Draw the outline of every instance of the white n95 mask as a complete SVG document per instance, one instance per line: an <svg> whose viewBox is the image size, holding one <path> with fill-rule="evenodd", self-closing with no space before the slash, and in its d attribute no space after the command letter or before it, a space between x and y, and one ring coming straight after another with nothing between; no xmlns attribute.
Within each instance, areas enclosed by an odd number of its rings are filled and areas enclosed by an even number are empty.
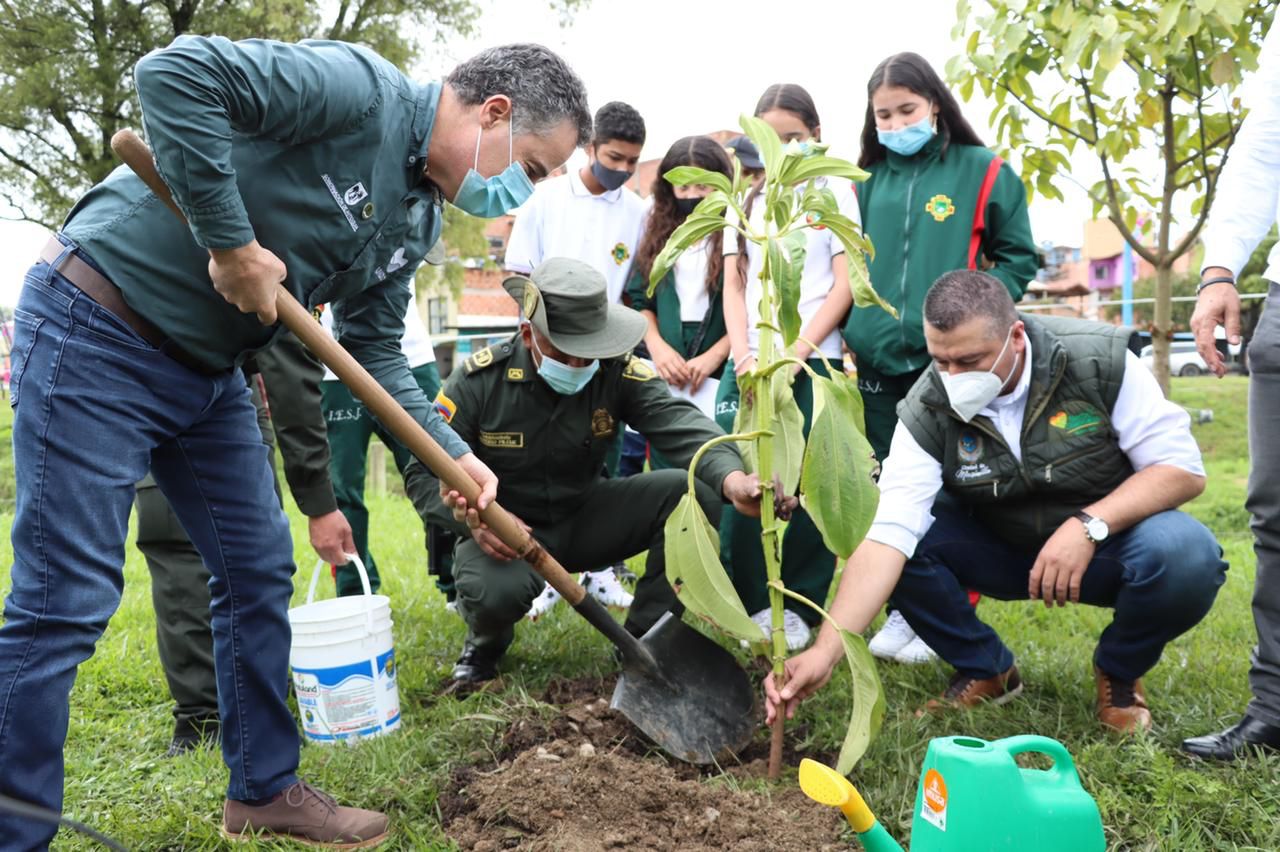
<svg viewBox="0 0 1280 852"><path fill-rule="evenodd" d="M1011 326L1001 350L991 369L986 371L972 371L952 375L943 371L939 374L949 401L953 410L961 420L968 423L997 397L1008 379L999 377L994 371L1010 342L1013 327ZM1017 366L1017 358L1010 373L1012 375Z"/></svg>

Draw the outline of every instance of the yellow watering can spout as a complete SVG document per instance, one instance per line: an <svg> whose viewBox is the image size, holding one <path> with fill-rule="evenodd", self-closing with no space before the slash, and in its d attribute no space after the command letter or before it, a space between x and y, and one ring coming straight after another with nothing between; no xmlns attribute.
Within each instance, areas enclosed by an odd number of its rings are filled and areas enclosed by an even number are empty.
<svg viewBox="0 0 1280 852"><path fill-rule="evenodd" d="M815 802L840 809L868 852L902 852L902 849L880 825L854 786L836 770L807 758L802 760L799 771L799 781L802 791Z"/></svg>

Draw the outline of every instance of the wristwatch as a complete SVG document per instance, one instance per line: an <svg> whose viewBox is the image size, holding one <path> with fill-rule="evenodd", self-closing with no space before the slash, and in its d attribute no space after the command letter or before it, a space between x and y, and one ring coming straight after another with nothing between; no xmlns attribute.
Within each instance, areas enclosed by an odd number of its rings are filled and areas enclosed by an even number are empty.
<svg viewBox="0 0 1280 852"><path fill-rule="evenodd" d="M1109 537L1109 528L1106 522L1100 518L1094 517L1083 511L1079 511L1073 516L1083 523L1086 537L1094 544L1101 544Z"/></svg>

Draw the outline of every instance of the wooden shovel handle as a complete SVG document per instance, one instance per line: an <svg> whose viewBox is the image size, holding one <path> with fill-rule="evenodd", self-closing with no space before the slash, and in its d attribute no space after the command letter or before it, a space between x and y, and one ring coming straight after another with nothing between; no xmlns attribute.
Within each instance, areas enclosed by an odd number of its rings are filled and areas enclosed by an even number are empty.
<svg viewBox="0 0 1280 852"><path fill-rule="evenodd" d="M340 345L282 285L276 285L276 308L280 321L382 422L385 427L451 489L457 491L474 507L481 488L413 417ZM495 500L481 514L481 518L501 541L511 548L575 608L586 595L585 589L530 535ZM184 222L185 218L155 166L151 151L132 130L120 130L111 139L112 149L170 210Z"/></svg>

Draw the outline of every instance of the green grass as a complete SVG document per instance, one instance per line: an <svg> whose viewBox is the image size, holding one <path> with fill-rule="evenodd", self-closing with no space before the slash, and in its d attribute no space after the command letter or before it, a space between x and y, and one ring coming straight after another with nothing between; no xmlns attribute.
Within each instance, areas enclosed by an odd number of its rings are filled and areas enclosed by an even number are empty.
<svg viewBox="0 0 1280 852"><path fill-rule="evenodd" d="M1157 727L1150 737L1122 741L1102 733L1093 718L1092 647L1110 615L1088 607L1049 611L1038 605L984 602L981 612L1015 650L1027 687L1023 698L1003 708L984 709L963 717L915 718L914 710L944 687L945 667L881 667L889 709L882 733L854 774L854 781L890 831L902 838L909 826L920 762L930 737L963 733L991 739L1027 732L1061 739L1075 756L1086 787L1099 801L1111 849L1280 849L1280 760L1271 757L1223 767L1192 762L1177 753L1179 740L1232 723L1248 702L1247 673L1253 630L1250 606L1254 563L1243 504L1248 467L1245 424L1245 380L1175 379L1175 397L1187 406L1214 409L1214 422L1195 427L1208 462L1211 485L1190 510L1217 531L1232 567L1214 609L1205 622L1169 647L1162 662L1145 680ZM436 798L451 769L489 754L507 719L544 710L535 699L552 676L604 675L614 670L610 646L563 606L535 626L523 625L505 666L505 690L461 700L438 697L463 638L462 623L445 609L426 572L418 521L404 498L393 494L372 499L373 544L394 609L404 727L396 735L352 749L304 748L301 773L345 801L391 810L398 830L392 849L450 848L439 827ZM170 760L160 758L171 730L170 707L155 649L147 573L141 557L129 546L124 600L94 658L82 667L73 696L67 755L67 812L136 848L221 849L216 830L226 773L216 752ZM795 745L828 753L838 747L847 715L847 674L838 674L834 683L805 706L790 735ZM300 515L291 507L302 588L314 563ZM94 848L77 836L62 834L57 849ZM10 564L7 540L0 547L0 564ZM9 430L7 406L0 415L0 432ZM0 592L7 590L7 572L0 568Z"/></svg>

